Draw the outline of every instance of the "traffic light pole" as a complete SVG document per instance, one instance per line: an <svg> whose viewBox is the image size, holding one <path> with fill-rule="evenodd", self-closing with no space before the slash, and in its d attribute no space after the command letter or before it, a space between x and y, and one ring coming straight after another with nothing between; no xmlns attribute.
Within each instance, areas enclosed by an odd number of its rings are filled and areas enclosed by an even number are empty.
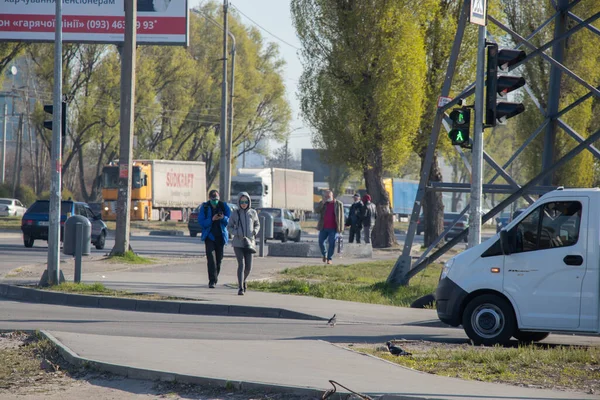
<svg viewBox="0 0 600 400"><path fill-rule="evenodd" d="M485 72L486 32L486 26L479 26L478 40L477 63L475 98L475 117L473 141L472 164L472 179L470 199L470 216L468 246L472 247L481 243L482 192L483 178L483 123Z"/></svg>
<svg viewBox="0 0 600 400"><path fill-rule="evenodd" d="M61 107L62 97L62 1L55 1L55 25L54 80L53 103L54 110L53 117L53 124L51 148L51 176L49 208L48 247L47 268L40 281L40 286L54 285L61 282L60 261L60 233L61 211L61 172L62 174L61 143L62 139L61 134L61 115L62 111Z"/></svg>
<svg viewBox="0 0 600 400"><path fill-rule="evenodd" d="M130 210L131 202L133 129L134 123L135 79L136 47L136 24L137 16L136 3L132 0L125 0L125 26L124 43L122 48L121 85L120 122L120 145L118 191L115 242L112 254L117 255L122 255L130 249Z"/></svg>

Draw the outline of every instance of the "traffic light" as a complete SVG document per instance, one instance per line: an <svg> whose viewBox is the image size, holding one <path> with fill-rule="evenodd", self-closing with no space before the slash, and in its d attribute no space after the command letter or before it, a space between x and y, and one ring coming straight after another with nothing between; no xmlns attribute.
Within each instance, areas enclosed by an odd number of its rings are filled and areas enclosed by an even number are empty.
<svg viewBox="0 0 600 400"><path fill-rule="evenodd" d="M497 102L497 95L503 96L525 85L526 81L523 77L498 75L498 69L505 71L511 66L521 61L527 57L524 51L508 49L499 50L497 43L488 43L487 48L488 52L487 67L486 96L486 106L485 125L490 126L496 126L498 122L502 122L523 112L526 109L522 103L505 102Z"/></svg>
<svg viewBox="0 0 600 400"><path fill-rule="evenodd" d="M448 135L451 140L453 145L456 145L467 148L470 148L469 135L470 130L470 126L471 110L467 108L454 109L450 114L450 118L452 121L452 125L451 129L448 134Z"/></svg>
<svg viewBox="0 0 600 400"><path fill-rule="evenodd" d="M63 101L62 104L61 127L61 131L63 139L64 139L66 132L67 107L67 103ZM50 120L45 120L43 124L46 129L53 130L53 119ZM52 115L53 113L53 105L44 105L44 111Z"/></svg>

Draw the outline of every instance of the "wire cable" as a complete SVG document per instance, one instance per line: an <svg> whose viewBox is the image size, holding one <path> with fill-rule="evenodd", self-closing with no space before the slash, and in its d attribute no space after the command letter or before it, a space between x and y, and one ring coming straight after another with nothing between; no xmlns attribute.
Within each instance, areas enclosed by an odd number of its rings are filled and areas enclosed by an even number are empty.
<svg viewBox="0 0 600 400"><path fill-rule="evenodd" d="M296 50L300 51L301 49L298 47L294 45L290 44L290 43L274 34L259 24L243 12L236 6L232 3L230 3L230 6L234 8L242 15L262 30L270 35L274 38L287 45Z"/></svg>

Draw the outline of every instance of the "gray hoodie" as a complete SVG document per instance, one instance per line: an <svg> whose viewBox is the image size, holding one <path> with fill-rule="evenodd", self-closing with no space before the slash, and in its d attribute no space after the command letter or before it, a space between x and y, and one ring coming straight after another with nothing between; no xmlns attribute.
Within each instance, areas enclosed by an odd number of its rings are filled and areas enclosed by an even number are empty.
<svg viewBox="0 0 600 400"><path fill-rule="evenodd" d="M244 248L242 237L245 236L250 239L253 243L260 229L260 224L257 212L251 208L251 200L249 194L245 192L239 193L238 202L238 207L242 197L246 197L250 202L249 206L245 211L240 207L237 211L232 211L227 228L229 232L233 237L232 246Z"/></svg>

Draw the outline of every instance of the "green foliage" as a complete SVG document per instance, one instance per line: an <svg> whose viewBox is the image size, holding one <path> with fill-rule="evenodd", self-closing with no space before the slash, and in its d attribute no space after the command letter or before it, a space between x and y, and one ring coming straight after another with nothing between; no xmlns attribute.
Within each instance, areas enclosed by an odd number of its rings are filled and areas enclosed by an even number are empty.
<svg viewBox="0 0 600 400"><path fill-rule="evenodd" d="M387 284L386 279L393 267L394 261L378 261L350 265L312 266L307 266L285 270L281 272L281 280L270 282L250 282L249 287L254 290L278 293L304 295L316 297L376 304L392 305L404 307L408 307L415 300L434 291L437 285L440 271L439 266L431 266L421 273L420 277L413 280L409 286L405 286L395 289Z"/></svg>
<svg viewBox="0 0 600 400"><path fill-rule="evenodd" d="M67 200L71 199L72 200L77 200L73 197L73 193L69 190L65 188L61 191L61 196L62 200ZM50 198L50 191L43 191L38 198L41 200L49 200Z"/></svg>
<svg viewBox="0 0 600 400"><path fill-rule="evenodd" d="M5 184L0 184L0 197L7 198L13 197L12 196L12 185L7 184L9 183L3 183Z"/></svg>
<svg viewBox="0 0 600 400"><path fill-rule="evenodd" d="M36 200L37 196L34 191L30 186L20 186L16 188L16 196L14 196L18 199L27 207L31 206Z"/></svg>
<svg viewBox="0 0 600 400"><path fill-rule="evenodd" d="M154 262L152 259L144 257L138 255L132 251L128 251L121 255L111 255L109 258L110 262L116 263L133 264L151 264Z"/></svg>

